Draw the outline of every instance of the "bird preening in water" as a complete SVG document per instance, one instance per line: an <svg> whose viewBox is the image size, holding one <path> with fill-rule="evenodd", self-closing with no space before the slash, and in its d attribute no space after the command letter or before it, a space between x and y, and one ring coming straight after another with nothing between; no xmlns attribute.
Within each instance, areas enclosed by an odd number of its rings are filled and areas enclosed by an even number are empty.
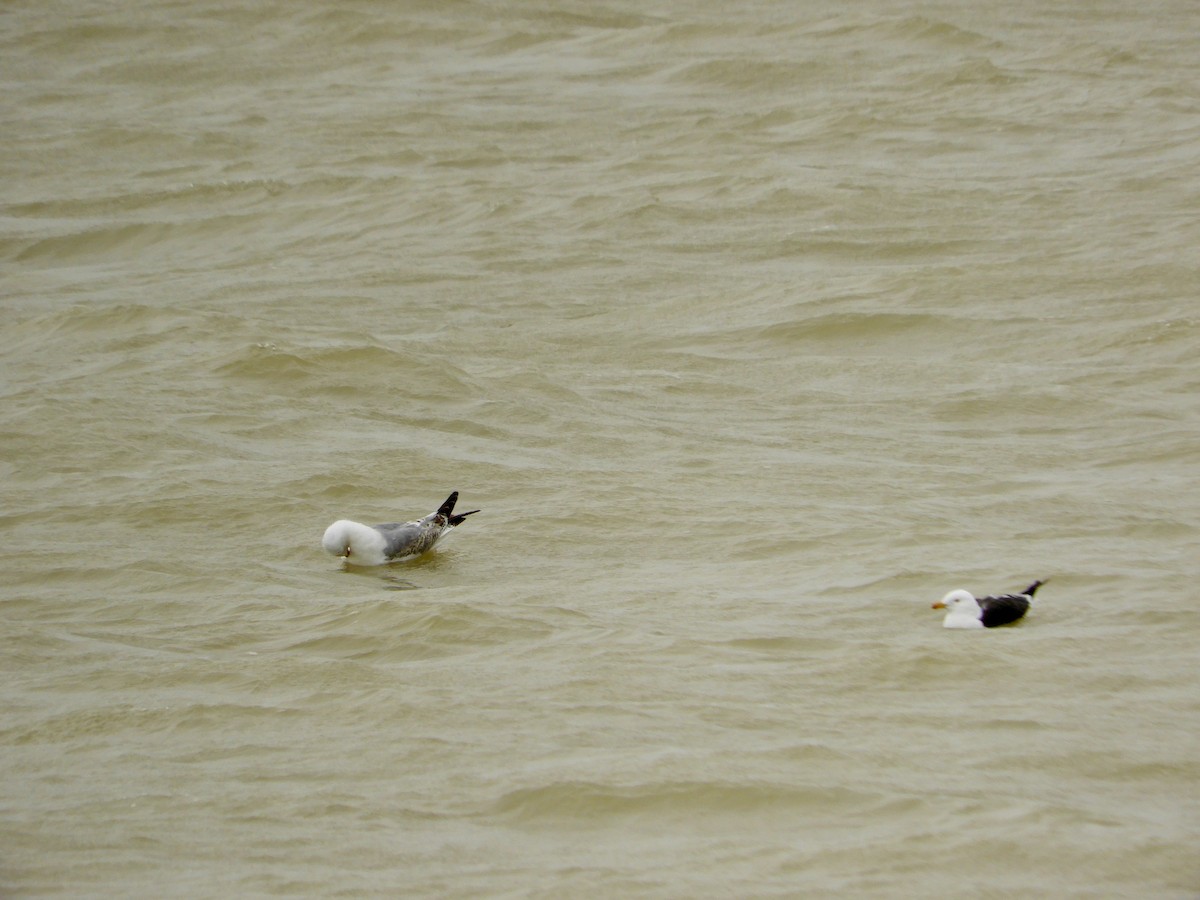
<svg viewBox="0 0 1200 900"><path fill-rule="evenodd" d="M402 523L390 523L371 526L348 520L338 520L328 527L322 539L322 545L326 551L354 565L374 566L413 558L432 549L443 536L463 522L469 516L481 510L455 514L454 509L459 494L455 490L438 510L420 519Z"/></svg>
<svg viewBox="0 0 1200 900"><path fill-rule="evenodd" d="M947 628L991 628L1015 623L1023 617L1030 608L1033 596L1038 587L1045 583L1047 579L1035 581L1022 592L976 598L970 592L961 589L950 591L939 601L932 604L932 608L947 610L942 625Z"/></svg>

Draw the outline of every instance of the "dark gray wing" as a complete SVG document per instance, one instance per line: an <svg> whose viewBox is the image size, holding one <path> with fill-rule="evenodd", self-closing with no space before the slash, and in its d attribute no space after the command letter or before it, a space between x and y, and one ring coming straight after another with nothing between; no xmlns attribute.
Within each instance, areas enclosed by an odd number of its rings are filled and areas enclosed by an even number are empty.
<svg viewBox="0 0 1200 900"><path fill-rule="evenodd" d="M982 622L985 627L995 627L1010 624L1019 620L1025 615L1030 606L1030 599L1028 595L1022 594L1009 594L1005 595L984 597L978 600L982 613Z"/></svg>

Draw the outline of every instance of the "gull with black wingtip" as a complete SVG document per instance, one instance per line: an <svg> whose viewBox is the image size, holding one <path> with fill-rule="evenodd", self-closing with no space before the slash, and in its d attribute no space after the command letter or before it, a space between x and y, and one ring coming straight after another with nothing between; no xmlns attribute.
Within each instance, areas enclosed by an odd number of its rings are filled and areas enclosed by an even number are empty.
<svg viewBox="0 0 1200 900"><path fill-rule="evenodd" d="M1030 608L1033 596L1038 587L1045 583L1047 579L1035 581L1022 592L976 598L970 592L961 589L950 591L939 601L932 604L932 609L946 609L943 627L961 629L990 628L1012 624L1023 618Z"/></svg>
<svg viewBox="0 0 1200 900"><path fill-rule="evenodd" d="M370 526L348 520L335 521L324 533L322 544L325 550L353 565L374 566L410 559L431 550L439 540L478 510L455 514L454 507L459 494L455 490L438 510L420 519L402 523L392 523Z"/></svg>

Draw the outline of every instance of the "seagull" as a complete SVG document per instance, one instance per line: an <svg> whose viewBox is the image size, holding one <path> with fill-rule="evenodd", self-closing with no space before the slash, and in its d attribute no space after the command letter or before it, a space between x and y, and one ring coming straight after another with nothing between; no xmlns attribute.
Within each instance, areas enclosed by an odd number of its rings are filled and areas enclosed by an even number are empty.
<svg viewBox="0 0 1200 900"><path fill-rule="evenodd" d="M949 592L939 601L932 604L933 609L947 609L943 622L944 628L990 628L1015 623L1023 617L1030 607L1033 596L1038 587L1044 584L1046 580L1037 580L1022 592L976 598L968 591L960 589Z"/></svg>
<svg viewBox="0 0 1200 900"><path fill-rule="evenodd" d="M458 514L452 513L459 494L455 490L438 510L420 519L402 523L393 523L370 526L348 520L338 520L328 527L322 538L322 545L326 551L354 565L374 566L413 558L431 549L443 536L480 509Z"/></svg>

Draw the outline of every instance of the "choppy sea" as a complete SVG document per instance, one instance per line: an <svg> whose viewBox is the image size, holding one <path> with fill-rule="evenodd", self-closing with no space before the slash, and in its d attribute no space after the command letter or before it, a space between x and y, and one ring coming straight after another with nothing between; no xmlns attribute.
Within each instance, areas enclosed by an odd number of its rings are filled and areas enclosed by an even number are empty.
<svg viewBox="0 0 1200 900"><path fill-rule="evenodd" d="M17 1L0 11L0 838L0 893L7 897L1195 897L1200 889L1200 597L1200 57L1195 3L745 2L221 2ZM453 489L476 515L421 560L378 568L347 567L320 549L331 521L393 522L430 513ZM1049 577L1028 618L1009 629L947 632L930 605L952 587L997 594Z"/></svg>

